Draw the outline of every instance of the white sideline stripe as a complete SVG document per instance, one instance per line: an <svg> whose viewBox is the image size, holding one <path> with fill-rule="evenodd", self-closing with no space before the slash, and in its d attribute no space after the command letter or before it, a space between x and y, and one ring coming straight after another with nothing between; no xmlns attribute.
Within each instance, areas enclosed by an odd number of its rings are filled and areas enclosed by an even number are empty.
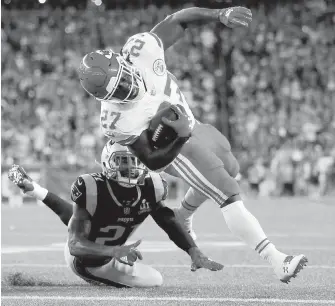
<svg viewBox="0 0 335 306"><path fill-rule="evenodd" d="M67 268L67 265L63 264L36 264L20 263L14 264L16 263L12 263L8 264L2 264L1 267L13 267L40 268ZM272 269L272 267L268 265L264 265L242 264L224 264L225 269L226 268L243 268L264 269ZM148 264L151 266L157 268L190 268L190 265L174 264ZM312 269L335 269L335 266L325 265L307 265L307 267L305 268Z"/></svg>
<svg viewBox="0 0 335 306"><path fill-rule="evenodd" d="M30 252L40 252L59 251L63 251L65 246L64 242L60 243L54 243L50 245L34 246L2 246L1 250L1 254L25 253ZM161 241L143 241L139 248L143 252L173 252L179 249L172 243L167 241ZM214 241L206 241L208 242L203 242L199 244L200 246L215 247L243 247L246 245L239 241L230 241L226 242ZM136 241L128 241L132 243Z"/></svg>
<svg viewBox="0 0 335 306"><path fill-rule="evenodd" d="M173 301L208 302L240 302L244 303L248 302L263 303L298 304L327 304L325 305L335 304L335 300L309 300L297 299L293 300L287 299L282 299L250 298L222 298L218 297L210 298L211 297L206 298L178 297L180 296L172 297L152 297L132 296L126 297L104 296L89 296L85 297L63 296L6 296L2 295L2 299L7 300L41 300L74 301Z"/></svg>

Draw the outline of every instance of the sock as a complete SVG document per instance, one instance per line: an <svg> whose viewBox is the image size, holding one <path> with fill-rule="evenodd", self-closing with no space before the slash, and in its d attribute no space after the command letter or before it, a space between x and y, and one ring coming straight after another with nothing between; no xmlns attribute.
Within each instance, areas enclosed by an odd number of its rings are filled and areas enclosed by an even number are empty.
<svg viewBox="0 0 335 306"><path fill-rule="evenodd" d="M258 221L245 207L242 201L237 201L222 208L221 210L224 217L227 225L230 230L234 235L238 237L253 249L257 251L263 259L267 260L271 265L274 265L280 261L283 261L286 255L278 251L275 247L267 238L263 230Z"/></svg>
<svg viewBox="0 0 335 306"><path fill-rule="evenodd" d="M255 249L263 259L267 260L271 265L275 266L275 265L283 262L287 255L277 250L275 246L267 239L269 238L266 238L260 242L256 247Z"/></svg>
<svg viewBox="0 0 335 306"><path fill-rule="evenodd" d="M187 219L193 216L193 215L196 210L200 205L198 206L193 206L189 204L183 199L180 206L178 210L179 210L180 215L185 219Z"/></svg>
<svg viewBox="0 0 335 306"><path fill-rule="evenodd" d="M180 215L185 219L186 219L190 218L193 214L204 202L207 198L192 188L189 188L184 198L181 203L180 207L178 209Z"/></svg>

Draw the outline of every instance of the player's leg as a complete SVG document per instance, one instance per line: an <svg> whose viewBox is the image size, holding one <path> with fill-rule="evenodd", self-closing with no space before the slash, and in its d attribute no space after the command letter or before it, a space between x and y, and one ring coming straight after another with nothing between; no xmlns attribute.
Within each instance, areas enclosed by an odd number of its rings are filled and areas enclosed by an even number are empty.
<svg viewBox="0 0 335 306"><path fill-rule="evenodd" d="M113 259L104 265L97 267L88 267L83 265L80 261L70 254L67 244L65 247L65 260L72 271L78 276L89 283L97 285L104 284L119 288L126 287L132 288L133 287L141 288L150 287L157 287L162 285L163 281L162 275L158 271L151 267L137 262L132 266L121 263L114 259Z"/></svg>
<svg viewBox="0 0 335 306"><path fill-rule="evenodd" d="M210 198L219 205L228 227L232 233L258 252L260 256L270 262L279 278L285 282L298 273L307 259L303 255L295 256L289 256L277 250L273 244L267 238L257 219L246 209L240 196L240 189L237 182L225 169L223 162L213 152L208 149L203 147L201 141L193 137L185 146L172 165L183 179L194 188L206 196Z"/></svg>
<svg viewBox="0 0 335 306"><path fill-rule="evenodd" d="M197 123L194 133L198 139L201 139L202 147L209 149L217 155L217 156L222 162L226 170L231 177L235 177L239 172L239 165L236 159L232 153L230 144L226 137L222 134L214 127L208 124ZM179 207L174 211L183 222L187 230L193 238L197 238L192 228L192 219L194 212L209 198L200 193L195 189L191 187L187 192Z"/></svg>

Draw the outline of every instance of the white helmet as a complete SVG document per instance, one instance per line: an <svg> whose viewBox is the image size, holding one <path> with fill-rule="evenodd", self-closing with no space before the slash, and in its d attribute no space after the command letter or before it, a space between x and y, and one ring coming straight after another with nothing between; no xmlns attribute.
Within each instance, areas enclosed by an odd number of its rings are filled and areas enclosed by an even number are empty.
<svg viewBox="0 0 335 306"><path fill-rule="evenodd" d="M111 140L106 143L103 149L101 157L101 162L102 170L105 176L109 179L115 180L122 185L143 185L145 176L148 174L148 170L140 160L130 152L128 148L119 144L115 143Z"/></svg>

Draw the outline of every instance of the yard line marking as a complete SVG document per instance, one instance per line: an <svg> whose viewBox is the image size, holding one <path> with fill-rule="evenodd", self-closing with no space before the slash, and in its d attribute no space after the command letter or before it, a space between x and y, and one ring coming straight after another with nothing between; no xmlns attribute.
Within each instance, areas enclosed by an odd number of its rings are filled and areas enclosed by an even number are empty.
<svg viewBox="0 0 335 306"><path fill-rule="evenodd" d="M1 267L15 267L38 268L67 268L67 265L63 264L38 264L30 263L32 264L26 263L11 263L7 264L2 264ZM273 268L269 265L265 265L245 264L225 264L224 267L227 268L243 268L264 269L271 269ZM190 265L184 264L185 265L179 264L147 264L149 265L156 268L190 268ZM335 266L325 265L307 265L307 267L305 268L312 269L335 269Z"/></svg>
<svg viewBox="0 0 335 306"><path fill-rule="evenodd" d="M65 244L63 243L59 243L55 244L38 246L2 246L1 250L1 254L5 255L8 254L15 254L35 252L63 252ZM175 252L180 250L170 242L143 242L139 249L143 252L151 253L166 252ZM230 241L232 242L222 242L215 241L209 242L198 243L199 247L218 248L234 248L247 247L244 243L240 242ZM315 250L321 251L322 250L327 251L331 251L335 250L335 246L295 246L280 246L281 249L296 250L302 251Z"/></svg>
<svg viewBox="0 0 335 306"><path fill-rule="evenodd" d="M331 304L335 304L335 300L309 300L297 299L293 300L287 299L277 299L273 298L268 299L264 298L219 298L221 297L207 298L177 297L152 297L132 296L126 297L104 296L89 296L85 297L71 296L7 296L2 295L2 299L7 300L43 300L72 301L173 301L208 302L238 302L242 303L249 302L265 303L296 304L311 304L315 305L320 304L330 305Z"/></svg>

